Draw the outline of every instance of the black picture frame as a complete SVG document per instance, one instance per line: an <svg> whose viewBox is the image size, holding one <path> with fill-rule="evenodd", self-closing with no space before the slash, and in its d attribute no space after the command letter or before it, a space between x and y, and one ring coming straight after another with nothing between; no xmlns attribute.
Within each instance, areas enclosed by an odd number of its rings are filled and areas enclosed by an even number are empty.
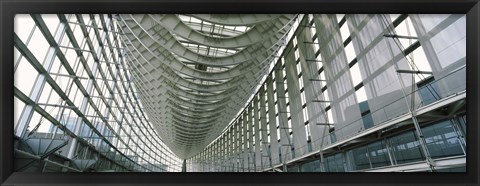
<svg viewBox="0 0 480 186"><path fill-rule="evenodd" d="M138 1L128 0L45 0L41 1L25 0L1 0L0 5L1 26L0 39L0 84L0 182L2 186L19 185L440 185L479 185L479 170L478 161L480 137L478 127L479 108L480 103L478 99L480 87L479 80L480 26L480 4L478 0L327 0L245 0L241 1L229 0L142 0ZM467 14L467 114L468 118L467 151L467 173L462 173L35 173L13 172L13 85L14 81L13 70L13 15L25 13L452 13Z"/></svg>

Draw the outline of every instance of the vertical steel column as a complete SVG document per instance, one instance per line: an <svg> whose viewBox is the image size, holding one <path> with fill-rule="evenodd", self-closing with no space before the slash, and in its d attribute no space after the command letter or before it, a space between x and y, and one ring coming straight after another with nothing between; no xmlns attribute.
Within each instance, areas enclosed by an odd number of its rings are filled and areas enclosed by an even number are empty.
<svg viewBox="0 0 480 186"><path fill-rule="evenodd" d="M460 118L456 116L458 115L453 115L452 119L449 120L453 123L452 124L454 129L457 135L457 138L464 153L466 156L466 143L464 135L461 129L460 125L457 120Z"/></svg>
<svg viewBox="0 0 480 186"><path fill-rule="evenodd" d="M426 158L426 162L430 167L431 171L435 171L435 163L431 157L428 149L426 143L424 136L418 121L416 117L416 110L414 102L415 96L414 96L416 92L415 75L416 74L412 73L412 82L411 101L411 106L407 98L407 94L405 91L406 87L402 77L399 72L398 74L397 72L397 77L399 78L402 89L402 92L404 96L404 99L408 108L408 110L412 118L416 133L419 138L419 141L423 152ZM398 73L398 66L397 64L393 64L394 68ZM390 50L392 50L391 48L390 46Z"/></svg>
<svg viewBox="0 0 480 186"><path fill-rule="evenodd" d="M249 157L248 166L248 172L251 172L251 170L255 170L255 145L254 147L255 141L254 133L255 127L255 123L254 114L255 116L254 109L255 101L253 98L252 101L248 107L249 112L248 113L248 122L247 126L248 132L248 159Z"/></svg>
<svg viewBox="0 0 480 186"><path fill-rule="evenodd" d="M391 153L393 153L393 149L392 149L389 138L385 138L385 144L387 151L388 157L389 155L390 165L394 166L392 165L396 165L396 161L393 154Z"/></svg>
<svg viewBox="0 0 480 186"><path fill-rule="evenodd" d="M306 47L313 45L319 45L312 38L313 34L310 29L305 29L304 27L304 32L299 35L298 40L299 45L298 46L304 57L301 56L300 61L302 65L302 70L304 85L304 91L307 103L308 114L310 118L308 117L311 134L311 143L315 145L314 141L320 140L320 144L318 146L320 158L320 168L323 173L325 171L324 160L322 149L324 144L324 140L326 136L326 129L330 127L327 125L317 125L320 123L324 123L320 119L323 115L328 124L328 118L325 112L325 107L323 107L323 103L315 103L312 101L318 99L325 100L325 98L321 92L321 86L320 82L325 82L326 80L320 79L317 71L318 67L317 63L322 62L316 60L315 52L312 47ZM317 35L322 34L315 27L311 27L316 30L315 31ZM312 21L316 21L315 20L317 16L316 15L312 15ZM303 24L299 24L310 28L307 22ZM315 147L312 148L314 151ZM316 105L320 104L320 106Z"/></svg>
<svg viewBox="0 0 480 186"><path fill-rule="evenodd" d="M331 78L334 78L326 73L331 70L330 66L329 66L335 56L335 51L331 51L328 45L332 39L328 40L331 35L335 35L338 31L338 26L335 34L331 29L336 27L330 27L331 25L332 19L336 19L335 15L314 15L313 18L314 20L316 33L319 39L320 47L320 51L323 55L321 60L324 60L323 65L326 80L324 80L328 85L332 84L336 80ZM320 159L320 163L321 173L326 171L324 160L323 152L322 150L326 136L326 130L330 128L330 124L333 124L333 118L329 118L324 105L324 104L330 100L325 100L325 96L323 95L322 90L314 90L319 92L317 92L317 96L323 100L315 104L323 104L319 107L321 108L320 112L325 120L325 125L322 120L320 123L315 123L315 125L324 126L320 129L323 129L320 135L321 138L319 148ZM330 95L329 99L335 98L336 95L332 95L333 91L331 86L327 91L329 91ZM331 108L331 112L333 112L333 108ZM313 102L315 100L310 100ZM340 44L343 45L343 43Z"/></svg>
<svg viewBox="0 0 480 186"><path fill-rule="evenodd" d="M276 90L277 102L279 127L280 133L280 143L281 145L279 149L283 160L280 160L284 167L284 172L286 172L286 162L288 158L288 155L292 153L292 148L294 147L291 142L289 131L289 127L287 123L288 118L287 117L287 108L286 103L288 98L286 97L285 90L285 85L283 77L283 68L281 63L277 63L274 68L275 78ZM284 154L283 152L283 147L286 147ZM284 62L287 63L287 61Z"/></svg>
<svg viewBox="0 0 480 186"><path fill-rule="evenodd" d="M290 113L290 121L292 133L292 139L291 143L292 147L292 157L290 158L295 158L295 156L300 156L306 153L307 139L307 135L305 129L305 119L303 113L303 107L301 97L305 92L301 93L300 88L301 90L298 74L302 74L301 78L303 81L304 76L302 72L297 72L297 65L299 65L301 65L299 60L299 64L297 64L297 60L295 57L294 52L290 52L285 55L285 68L286 72L288 93ZM303 56L301 51L297 43L297 48L299 55L299 59L302 60ZM299 28L298 32L302 32L301 28ZM294 154L298 152L301 154Z"/></svg>
<svg viewBox="0 0 480 186"><path fill-rule="evenodd" d="M272 77L273 76L269 76L266 81L267 93L266 91L267 96L268 110L270 137L270 150L269 150L272 169L275 163L277 163L273 161L279 159L279 155L278 150L279 146L277 138L276 118L275 113L275 105L274 100L273 85L275 82Z"/></svg>
<svg viewBox="0 0 480 186"><path fill-rule="evenodd" d="M234 148L235 144L234 136L235 138L234 132L234 128L235 128L233 124L232 125L228 131L229 134L228 143L229 144L227 154L228 152L228 160L229 170L232 172L234 172L234 167L233 169L234 161Z"/></svg>
<svg viewBox="0 0 480 186"><path fill-rule="evenodd" d="M260 136L262 136L262 131L260 131L261 124L260 117L265 116L260 113L259 109L260 103L259 94L256 94L253 101L254 125L253 132L252 132L255 136L254 142L255 146L255 150L254 169L256 171L261 170L263 169L261 161L262 161L262 156L261 151L262 145L260 141Z"/></svg>
<svg viewBox="0 0 480 186"><path fill-rule="evenodd" d="M268 158L268 162L270 162L271 156L270 157L269 146L269 141L268 130L267 128L269 127L266 120L268 116L267 115L266 111L267 107L267 104L265 99L266 95L265 92L266 84L265 84L260 88L259 92L260 100L260 124L261 128L259 132L261 133L262 140L260 145L261 151L261 170L264 170L266 165L267 165L267 162L264 162L264 158Z"/></svg>

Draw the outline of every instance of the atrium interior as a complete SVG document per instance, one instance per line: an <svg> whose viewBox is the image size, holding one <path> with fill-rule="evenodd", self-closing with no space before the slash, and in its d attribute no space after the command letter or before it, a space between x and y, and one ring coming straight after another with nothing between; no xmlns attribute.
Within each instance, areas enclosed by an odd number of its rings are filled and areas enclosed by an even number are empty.
<svg viewBox="0 0 480 186"><path fill-rule="evenodd" d="M464 14L17 14L15 18L14 49L14 172L465 172L467 152L466 79L466 19Z"/></svg>

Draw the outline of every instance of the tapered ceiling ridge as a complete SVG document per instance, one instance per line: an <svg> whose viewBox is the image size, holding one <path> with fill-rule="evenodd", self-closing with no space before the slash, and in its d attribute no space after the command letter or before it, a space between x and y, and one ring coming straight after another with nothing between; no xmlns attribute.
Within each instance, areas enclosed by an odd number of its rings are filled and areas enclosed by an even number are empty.
<svg viewBox="0 0 480 186"><path fill-rule="evenodd" d="M201 14L197 15L150 14L125 14L120 16L120 24L123 28L124 34L123 41L127 47L127 57L146 112L155 128L165 142L176 155L182 158L188 158L199 152L215 138L228 124L243 107L244 101L253 94L254 89L260 82L265 72L272 62L275 54L283 44L288 32L292 26L296 15L244 14L214 15Z"/></svg>

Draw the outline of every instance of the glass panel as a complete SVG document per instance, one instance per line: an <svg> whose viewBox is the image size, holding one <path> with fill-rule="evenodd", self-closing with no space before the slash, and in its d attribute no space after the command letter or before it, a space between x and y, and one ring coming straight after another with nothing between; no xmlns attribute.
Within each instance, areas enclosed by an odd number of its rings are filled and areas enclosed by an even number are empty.
<svg viewBox="0 0 480 186"><path fill-rule="evenodd" d="M367 95L365 91L365 89L363 86L355 92L356 98L357 96L357 100L360 104L360 102L364 102L367 101Z"/></svg>
<svg viewBox="0 0 480 186"><path fill-rule="evenodd" d="M45 64L43 62L46 54L50 46L46 39L44 37L40 29L36 29L32 37L33 38L35 39L35 42L30 42L27 47L30 51L41 64Z"/></svg>
<svg viewBox="0 0 480 186"><path fill-rule="evenodd" d="M33 88L34 86L35 81L38 75L38 73L26 59L27 58L22 58L19 65L18 69L22 69L21 70L17 70L15 74L14 75L14 86L17 88L26 95L28 96Z"/></svg>
<svg viewBox="0 0 480 186"><path fill-rule="evenodd" d="M369 105L367 101L364 101L359 103L360 112L363 113L369 110L370 110L369 107Z"/></svg>
<svg viewBox="0 0 480 186"><path fill-rule="evenodd" d="M33 20L29 14L16 14L14 20L14 31L20 39L22 41L25 43L26 43L32 30L35 26L35 24Z"/></svg>
<svg viewBox="0 0 480 186"><path fill-rule="evenodd" d="M21 101L16 97L14 97L14 119L15 129L18 123L19 118L20 120L20 116L25 106L25 103Z"/></svg>
<svg viewBox="0 0 480 186"><path fill-rule="evenodd" d="M413 37L417 36L417 35L409 18L407 18L398 25L395 29L395 34L401 36L413 36ZM411 44L417 40L414 39L398 38L403 48L407 48L408 46L413 45Z"/></svg>
<svg viewBox="0 0 480 186"><path fill-rule="evenodd" d="M395 159L397 164L407 163L412 162L424 160L424 156L420 146L420 144L413 131L412 131L393 137L389 139L393 151L393 155Z"/></svg>
<svg viewBox="0 0 480 186"><path fill-rule="evenodd" d="M342 154L337 154L335 157L335 159L337 167L337 172L345 172L344 163L345 162Z"/></svg>
<svg viewBox="0 0 480 186"><path fill-rule="evenodd" d="M301 165L300 167L300 171L303 172L320 172L320 160L314 160L316 161L312 161Z"/></svg>
<svg viewBox="0 0 480 186"><path fill-rule="evenodd" d="M363 146L365 147L361 147L351 150L353 163L352 166L353 170L359 170L372 168L371 167L369 160L367 149L367 147Z"/></svg>
<svg viewBox="0 0 480 186"><path fill-rule="evenodd" d="M350 70L351 75L353 83L354 87L355 86L362 82L363 78L362 78L358 63L357 63L351 67Z"/></svg>
<svg viewBox="0 0 480 186"><path fill-rule="evenodd" d="M427 71L431 72L432 70L428 60L427 59L424 51L424 47L423 46L414 50L409 56L409 61L413 61L416 69L422 71ZM418 74L416 78L418 82L419 77L427 76L429 75L423 74Z"/></svg>
<svg viewBox="0 0 480 186"><path fill-rule="evenodd" d="M345 48L345 53L347 58L347 62L351 62L356 56L353 46L352 42L350 42Z"/></svg>
<svg viewBox="0 0 480 186"><path fill-rule="evenodd" d="M69 117L63 117L63 118L60 122L65 126L67 126L65 127L71 131L74 131L76 122L77 120L77 118Z"/></svg>
<svg viewBox="0 0 480 186"><path fill-rule="evenodd" d="M373 118L372 117L371 113L369 113L365 115L362 118L363 124L365 129L367 129L374 126Z"/></svg>
<svg viewBox="0 0 480 186"><path fill-rule="evenodd" d="M447 27L439 33L432 37L430 40L438 58L440 61L440 65L444 68L462 58L466 56L466 28L465 30L466 20L464 15L461 17L455 16L451 16L446 19L449 20L458 19L453 24L446 26L441 22L435 26ZM427 26L428 22L426 18L435 17L439 17L439 15L433 15L428 16L422 16L422 22L424 22L427 31L431 30Z"/></svg>
<svg viewBox="0 0 480 186"><path fill-rule="evenodd" d="M427 105L436 101L440 99L440 98L439 94L440 90L438 86L438 83L434 81L433 77L430 78L425 80L417 84L419 93L422 99L423 103L423 105Z"/></svg>
<svg viewBox="0 0 480 186"><path fill-rule="evenodd" d="M342 153L341 155L340 153L333 156L328 157L324 159L325 163L325 168L327 172L344 172L344 162L342 157Z"/></svg>
<svg viewBox="0 0 480 186"><path fill-rule="evenodd" d="M350 36L350 32L347 24L345 22L340 29L341 37L342 37L342 41L344 41ZM338 19L339 22L342 19Z"/></svg>
<svg viewBox="0 0 480 186"><path fill-rule="evenodd" d="M369 154L372 167L380 167L390 165L390 161L388 155L388 154L385 143L384 141L381 141L368 145Z"/></svg>
<svg viewBox="0 0 480 186"><path fill-rule="evenodd" d="M45 128L45 125L42 124L46 123L44 118L38 112L34 111L31 119L29 123L27 123L28 127L26 133L27 134L34 131L35 130L40 131L38 130L44 131L49 128ZM34 128L38 126L38 128Z"/></svg>
<svg viewBox="0 0 480 186"><path fill-rule="evenodd" d="M54 34L60 22L56 14L42 14L41 16L42 18L52 35Z"/></svg>
<svg viewBox="0 0 480 186"><path fill-rule="evenodd" d="M447 120L427 127L422 128L422 131L425 137L426 144L432 158L438 158L457 155L464 155L460 145L458 137L453 128L451 121Z"/></svg>
<svg viewBox="0 0 480 186"><path fill-rule="evenodd" d="M288 167L287 170L287 172L299 172L300 170L299 171L299 166L298 165L296 166Z"/></svg>
<svg viewBox="0 0 480 186"><path fill-rule="evenodd" d="M333 132L329 134L331 142L331 143L335 143L337 141L335 133L334 134Z"/></svg>

